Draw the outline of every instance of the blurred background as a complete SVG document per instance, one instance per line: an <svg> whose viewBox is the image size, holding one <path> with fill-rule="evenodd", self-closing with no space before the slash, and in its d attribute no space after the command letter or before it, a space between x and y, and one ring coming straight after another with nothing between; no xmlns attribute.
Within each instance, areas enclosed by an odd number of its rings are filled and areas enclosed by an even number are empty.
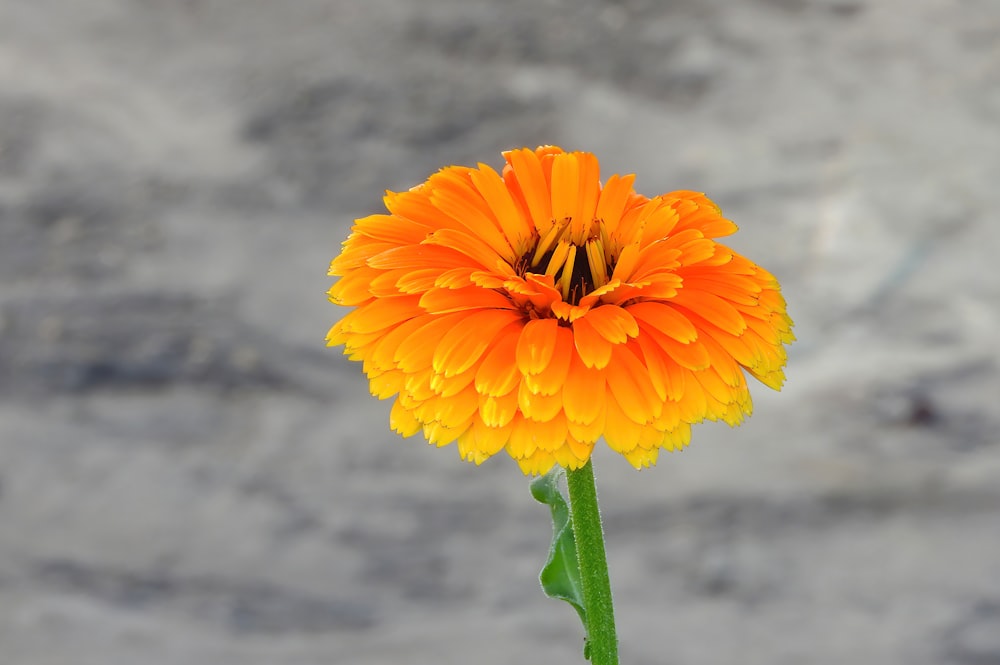
<svg viewBox="0 0 1000 665"><path fill-rule="evenodd" d="M324 346L324 333L342 313L326 302L327 267L356 217L381 210L382 190L408 188L445 164L499 163L502 149L548 143L597 152L605 174L635 172L639 191L705 190L742 229L729 243L779 276L797 326L783 393L755 388L756 414L740 430L700 425L690 448L640 473L606 450L596 456L625 664L1000 664L1000 369L998 365L1000 221L1000 6L992 0L676 0L569 1L347 0L0 0L0 660L6 665L200 665L581 662L582 631L570 607L542 597L536 579L551 537L547 509L530 499L527 480L501 456L479 467L388 430L389 403L370 399L360 368Z"/></svg>

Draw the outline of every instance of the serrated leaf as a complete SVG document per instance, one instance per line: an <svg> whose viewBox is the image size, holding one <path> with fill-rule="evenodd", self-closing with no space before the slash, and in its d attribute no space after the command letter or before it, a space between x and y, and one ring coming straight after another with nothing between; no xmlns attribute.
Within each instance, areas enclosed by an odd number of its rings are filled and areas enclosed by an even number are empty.
<svg viewBox="0 0 1000 665"><path fill-rule="evenodd" d="M548 473L531 482L531 493L536 500L550 507L553 524L553 537L547 561L541 571L539 578L543 590L547 596L565 601L572 605L579 615L586 633L587 621L580 570L577 559L571 512L568 504L559 490L559 480L565 472L558 465Z"/></svg>

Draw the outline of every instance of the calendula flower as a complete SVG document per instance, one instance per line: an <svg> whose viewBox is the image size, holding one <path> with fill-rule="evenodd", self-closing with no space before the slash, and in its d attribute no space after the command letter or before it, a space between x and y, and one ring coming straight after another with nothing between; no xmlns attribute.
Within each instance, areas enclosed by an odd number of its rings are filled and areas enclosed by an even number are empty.
<svg viewBox="0 0 1000 665"><path fill-rule="evenodd" d="M349 358L362 361L373 394L381 399L397 396L390 417L392 428L405 437L421 432L438 447L457 441L460 456L477 464L505 449L527 474L545 473L556 463L573 470L585 465L600 438L637 468L654 464L660 449L677 450L689 444L691 423L717 419L736 426L752 410L745 372L772 388L780 389L792 324L774 276L715 240L738 230L704 194L680 190L649 199L633 191L634 176L613 175L602 185L595 155L548 146L506 152L502 174L488 166L444 168L410 191L386 194L387 212L358 219L328 273L339 278L328 293L332 303L355 307L328 332L328 345L343 345Z"/></svg>

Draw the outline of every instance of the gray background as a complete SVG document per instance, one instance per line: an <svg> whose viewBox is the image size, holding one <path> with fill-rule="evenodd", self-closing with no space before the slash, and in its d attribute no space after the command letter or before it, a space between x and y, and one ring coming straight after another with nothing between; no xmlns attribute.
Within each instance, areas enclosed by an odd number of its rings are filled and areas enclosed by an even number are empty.
<svg viewBox="0 0 1000 665"><path fill-rule="evenodd" d="M606 450L596 455L625 660L629 664L1000 664L1000 377L996 338L1000 323L1000 126L1000 6L993 0L538 1L0 0L0 661L5 665L427 663L580 663L581 629L570 607L543 598L535 579L550 537L546 509L530 500L526 480L506 457L475 468L416 439L400 440L387 429L389 404L370 399L359 368L322 345L327 328L341 313L325 302L326 268L355 217L379 210L382 189L410 187L446 163L500 162L500 149L548 142L598 153L606 174L635 171L646 195L684 187L708 192L743 229L730 243L780 276L797 328L784 392L755 388L757 414L739 430L700 425L691 448L640 474Z"/></svg>

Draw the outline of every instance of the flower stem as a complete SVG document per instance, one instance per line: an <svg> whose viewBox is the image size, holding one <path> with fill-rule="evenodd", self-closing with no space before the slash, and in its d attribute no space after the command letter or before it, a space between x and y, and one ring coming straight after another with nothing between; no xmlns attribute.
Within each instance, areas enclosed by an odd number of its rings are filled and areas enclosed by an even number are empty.
<svg viewBox="0 0 1000 665"><path fill-rule="evenodd" d="M592 465L592 461L588 461L581 469L567 471L567 481L578 564L580 569L587 617L588 646L589 656L593 665L618 665L618 646L604 540Z"/></svg>

